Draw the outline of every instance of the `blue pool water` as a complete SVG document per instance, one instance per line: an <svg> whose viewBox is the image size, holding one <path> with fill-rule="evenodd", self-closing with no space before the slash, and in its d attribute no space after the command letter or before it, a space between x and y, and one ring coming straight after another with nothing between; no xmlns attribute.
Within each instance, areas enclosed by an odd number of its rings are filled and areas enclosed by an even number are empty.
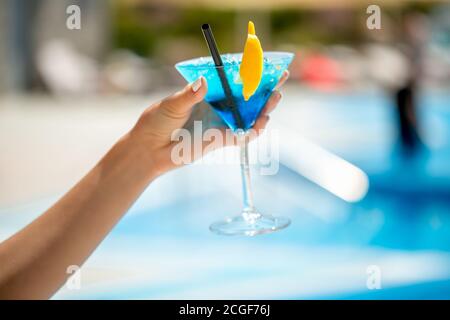
<svg viewBox="0 0 450 320"><path fill-rule="evenodd" d="M82 267L82 286L80 290L61 289L53 298L66 299L362 299L450 299L450 125L449 92L430 91L421 93L418 112L422 131L429 150L409 164L396 151L395 109L389 96L381 91L342 92L327 94L301 91L299 87L288 84L284 89L284 99L271 117L271 126L294 126L300 134L360 168L367 174L370 184L367 195L358 202L349 203L308 180L299 173L286 166L281 157L279 172L273 176L264 176L253 170L255 201L261 212L290 217L293 225L282 231L253 238L216 236L208 230L210 223L239 211L241 203L240 179L238 165L195 164L174 171L155 180ZM6 234L18 230L18 225L25 225L27 213L40 213L56 201L57 197L41 205L31 203L22 209L0 208L0 233ZM380 287L376 289L368 288L369 270L373 265L380 269ZM305 156L305 150L299 150L299 161Z"/></svg>

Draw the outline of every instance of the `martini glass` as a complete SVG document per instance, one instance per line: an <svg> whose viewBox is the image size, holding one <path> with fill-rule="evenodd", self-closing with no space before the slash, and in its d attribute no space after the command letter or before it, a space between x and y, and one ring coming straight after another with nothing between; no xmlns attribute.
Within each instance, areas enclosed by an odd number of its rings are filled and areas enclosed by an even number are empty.
<svg viewBox="0 0 450 320"><path fill-rule="evenodd" d="M264 52L263 72L261 81L257 90L246 102L241 92L243 87L239 74L239 69L242 57L241 53L221 55L224 66L217 67L211 57L203 57L179 62L175 66L179 73L190 83L202 76L206 78L208 85L208 91L205 99L235 134L238 138L240 149L240 161L243 195L243 209L240 215L214 223L210 227L210 231L224 235L243 235L252 236L276 231L286 227L291 223L288 218L273 216L259 213L253 202L248 154L248 131L254 124L283 73L288 67L294 55L287 52ZM218 68L223 68L231 90L233 101L232 106L223 88Z"/></svg>

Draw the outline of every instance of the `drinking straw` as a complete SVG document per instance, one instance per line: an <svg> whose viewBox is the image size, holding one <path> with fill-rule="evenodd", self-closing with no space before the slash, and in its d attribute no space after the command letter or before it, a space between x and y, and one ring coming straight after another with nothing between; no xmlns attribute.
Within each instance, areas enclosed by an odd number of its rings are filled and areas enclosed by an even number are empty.
<svg viewBox="0 0 450 320"><path fill-rule="evenodd" d="M218 49L210 26L209 24L202 24L202 31L206 41L220 79L222 87L224 91L227 102L232 112L234 118L237 124L238 128L244 129L242 118L234 101L229 83L224 70L224 66Z"/></svg>

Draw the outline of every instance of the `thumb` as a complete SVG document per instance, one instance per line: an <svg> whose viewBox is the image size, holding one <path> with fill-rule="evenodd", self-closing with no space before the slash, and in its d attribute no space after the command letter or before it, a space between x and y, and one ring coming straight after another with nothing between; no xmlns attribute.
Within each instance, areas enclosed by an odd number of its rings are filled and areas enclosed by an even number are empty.
<svg viewBox="0 0 450 320"><path fill-rule="evenodd" d="M161 106L163 108L167 111L169 115L172 115L176 117L181 117L185 115L191 111L194 105L202 101L207 91L207 83L205 78L202 76L192 83L187 85L184 89L176 93L162 101Z"/></svg>

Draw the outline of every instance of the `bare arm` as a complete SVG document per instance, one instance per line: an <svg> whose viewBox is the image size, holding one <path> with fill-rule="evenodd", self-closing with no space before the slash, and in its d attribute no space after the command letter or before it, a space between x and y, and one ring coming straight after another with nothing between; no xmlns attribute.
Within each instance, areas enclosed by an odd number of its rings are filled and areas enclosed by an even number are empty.
<svg viewBox="0 0 450 320"><path fill-rule="evenodd" d="M0 299L45 299L50 297L65 283L67 275L66 270L71 265L81 265L120 219L151 181L161 174L176 167L170 159L170 152L174 144L170 139L171 133L186 124L192 113L193 106L202 100L207 90L206 81L202 78L195 83L187 86L181 91L168 98L149 107L142 115L134 128L117 142L91 171L54 205L33 222L4 242L0 243ZM269 119L266 114L276 106L280 97L279 93L275 93L267 104L265 110L255 125L256 129L262 129Z"/></svg>
<svg viewBox="0 0 450 320"><path fill-rule="evenodd" d="M75 186L53 206L32 223L15 235L0 245L0 298L48 298L63 284L67 276L66 271L69 265L81 265L127 210L155 175L151 168L151 155L139 145L131 136L127 135L118 142L92 170Z"/></svg>

